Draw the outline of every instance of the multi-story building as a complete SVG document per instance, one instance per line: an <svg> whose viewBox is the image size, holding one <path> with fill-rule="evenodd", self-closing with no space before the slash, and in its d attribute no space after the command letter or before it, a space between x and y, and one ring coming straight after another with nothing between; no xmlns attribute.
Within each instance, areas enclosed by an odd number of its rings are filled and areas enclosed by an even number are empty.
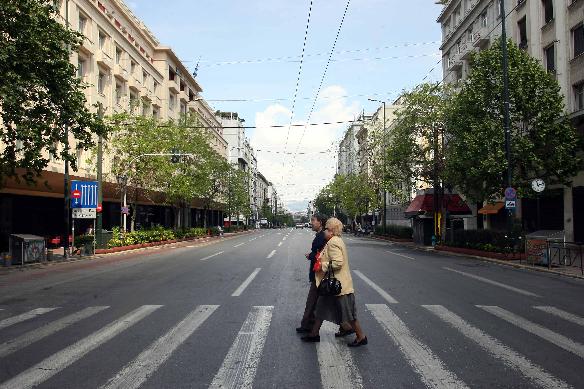
<svg viewBox="0 0 584 389"><path fill-rule="evenodd" d="M258 216L258 211L261 206L257 204L257 199L255 195L257 186L257 159L254 151L246 134L243 124L244 120L235 112L217 112L216 117L221 122L223 129L223 135L228 145L228 150L229 162L248 174L249 179L248 186L248 190L250 198L251 215L243 215L248 219L248 223L255 224Z"/></svg>
<svg viewBox="0 0 584 389"><path fill-rule="evenodd" d="M221 126L213 111L200 95L201 87L169 47L161 47L156 37L131 11L122 0L62 0L56 3L60 6L60 20L86 36L77 52L71 53L71 61L77 68L77 75L88 84L85 93L88 107L94 111L98 105L105 115L123 112L152 116L162 120L179 118L181 114L197 112L202 126L207 127L210 145L223 157L227 157L227 143L223 137ZM58 235L64 231L63 197L64 162L51 158L39 182L47 182L33 187L10 181L0 192L0 246L8 233L32 233L40 235ZM103 227L109 229L120 221L119 191L110 174L112 156L106 155L103 160L104 177L103 192ZM172 225L173 214L170 209L148 199L140 199L137 220L143 227L153 224ZM94 162L87 165L86 160L93 158L91 153L77 150L78 171L71 173L71 179L95 179ZM218 210L213 210L206 218L216 225L221 219ZM191 212L203 211L194 203ZM71 137L70 148L75 149L75 141ZM193 220L200 219L193 215Z"/></svg>
<svg viewBox="0 0 584 389"><path fill-rule="evenodd" d="M555 76L565 98L566 114L570 116L574 125L580 133L584 135L584 0L505 0L506 24L508 35L521 48L540 61L543 67ZM489 47L501 35L501 10L499 0L449 0L445 5L437 20L442 26L443 40L442 44L444 80L451 83L466 78L470 70L470 57L472 52ZM543 215L542 225L537 226L534 201L522 199L516 215L523 220L524 227L528 230L539 229L551 229L564 230L567 240L584 241L584 172L574 177L572 187L552 187L541 203Z"/></svg>
<svg viewBox="0 0 584 389"><path fill-rule="evenodd" d="M359 170L359 165L357 156L359 149L356 135L361 126L360 124L352 123L346 130L342 140L339 145L338 157L337 174L344 175L357 174Z"/></svg>

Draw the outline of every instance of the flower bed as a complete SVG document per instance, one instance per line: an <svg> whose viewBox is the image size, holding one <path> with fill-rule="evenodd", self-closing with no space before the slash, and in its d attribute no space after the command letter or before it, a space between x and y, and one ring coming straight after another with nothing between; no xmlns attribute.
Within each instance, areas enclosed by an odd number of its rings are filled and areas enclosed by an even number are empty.
<svg viewBox="0 0 584 389"><path fill-rule="evenodd" d="M501 260L525 260L525 253L512 253L508 254L481 250L468 248L454 247L443 245L438 245L434 248L439 251L443 251L456 253L474 256L478 256L483 257Z"/></svg>

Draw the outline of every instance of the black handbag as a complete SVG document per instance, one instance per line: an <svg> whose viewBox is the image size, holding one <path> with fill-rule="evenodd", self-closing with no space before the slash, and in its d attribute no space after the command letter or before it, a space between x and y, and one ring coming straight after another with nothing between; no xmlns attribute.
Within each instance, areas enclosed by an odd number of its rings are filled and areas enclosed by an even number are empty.
<svg viewBox="0 0 584 389"><path fill-rule="evenodd" d="M321 296L335 296L341 293L342 289L342 285L340 281L335 278L331 260L329 262L329 266L326 273L324 277L321 281L318 287L318 294Z"/></svg>

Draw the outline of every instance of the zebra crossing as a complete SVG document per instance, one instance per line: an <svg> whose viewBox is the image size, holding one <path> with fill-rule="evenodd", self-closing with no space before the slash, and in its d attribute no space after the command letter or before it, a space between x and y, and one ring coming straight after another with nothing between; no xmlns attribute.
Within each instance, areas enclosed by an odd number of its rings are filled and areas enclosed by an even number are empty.
<svg viewBox="0 0 584 389"><path fill-rule="evenodd" d="M464 380L464 374L441 357L441 352L424 343L422 333L408 325L408 320L399 313L395 305L387 300L387 304L366 304L363 317L378 326L398 355L405 361L419 381L418 385L430 388L466 388L474 386ZM505 344L491 328L485 329L475 323L481 321L475 317L463 317L444 305L420 305L419 310L424 320L437 319L442 327L449 328L464 342L475 345L503 369L515 371L526 380L524 385L545 388L570 388L569 380L556 376L546 367L531 360L514 345ZM158 312L163 312L164 305L142 305L126 313L121 313L106 325L79 339L73 339L61 349L10 377L1 377L6 380L0 384L0 389L17 388L33 388L68 369L76 369L72 365L105 344L132 332L134 326ZM181 317L165 332L154 337L143 350L125 362L113 376L99 385L104 389L141 387L160 369L175 356L176 351L203 326L212 325L206 322L222 308L218 305L199 305ZM275 310L274 306L252 306L236 335L220 334L234 340L211 380L198 386L213 388L252 388L258 367L269 339L268 335ZM32 349L37 342L111 311L111 306L90 306L66 315L63 307L39 307L0 320L0 329L18 328L21 323L28 323L24 332L0 343L0 363L4 364L14 353ZM323 388L367 388L367 375L372 372L360 368L358 355L363 349L351 349L345 346L346 339L337 339L333 336L336 326L325 323L321 330L321 340L314 349ZM584 344L526 317L524 312L520 315L502 307L490 305L474 305L474 312L492 315L496 321L515 327L538 342L544 342L567 352L567 358L584 359ZM537 305L529 308L530 316L541 315L546 318L567 323L575 328L584 327L584 318L575 313L550 306ZM57 318L52 321L40 320L49 313ZM44 321L34 329L29 329L38 321ZM2 317L9 315L9 310L3 310ZM292 335L290 341L300 341Z"/></svg>

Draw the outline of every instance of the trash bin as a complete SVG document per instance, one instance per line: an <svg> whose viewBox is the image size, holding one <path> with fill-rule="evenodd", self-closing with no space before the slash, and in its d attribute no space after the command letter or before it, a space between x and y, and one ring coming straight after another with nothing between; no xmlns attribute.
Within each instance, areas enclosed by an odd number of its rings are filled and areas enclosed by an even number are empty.
<svg viewBox="0 0 584 389"><path fill-rule="evenodd" d="M45 261L45 240L43 237L26 234L11 234L9 245L10 251L10 255L12 259L12 264L19 264L23 265L26 263Z"/></svg>
<svg viewBox="0 0 584 389"><path fill-rule="evenodd" d="M526 235L526 243L525 247L526 253L526 259L528 263L539 265L548 265L549 258L548 257L548 240L564 240L564 231L552 230L540 230Z"/></svg>

